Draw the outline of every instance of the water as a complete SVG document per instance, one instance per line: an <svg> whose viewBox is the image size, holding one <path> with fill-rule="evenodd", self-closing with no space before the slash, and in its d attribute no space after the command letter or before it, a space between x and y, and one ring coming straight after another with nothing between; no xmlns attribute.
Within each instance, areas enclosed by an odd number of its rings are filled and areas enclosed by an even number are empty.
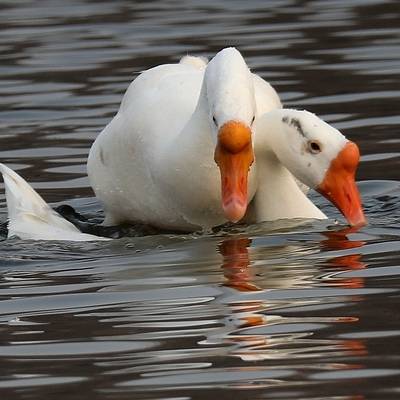
<svg viewBox="0 0 400 400"><path fill-rule="evenodd" d="M0 160L20 173L52 204L68 201L84 213L101 216L100 206L94 199L86 177L85 164L90 144L116 111L123 92L137 73L154 65L176 60L187 53L211 56L227 44L239 47L252 69L275 85L287 107L309 108L359 143L363 157L358 176L370 225L355 233L331 222L308 224L262 224L209 235L170 235L116 240L110 243L52 243L11 240L0 242L0 387L1 399L222 399L397 399L400 395L399 313L400 255L399 99L400 57L399 1L360 0L304 1L287 0L259 1L70 1L43 0L39 2L2 0L0 7ZM314 200L334 219L341 219L336 210L315 195ZM6 218L4 190L0 187L0 221Z"/></svg>

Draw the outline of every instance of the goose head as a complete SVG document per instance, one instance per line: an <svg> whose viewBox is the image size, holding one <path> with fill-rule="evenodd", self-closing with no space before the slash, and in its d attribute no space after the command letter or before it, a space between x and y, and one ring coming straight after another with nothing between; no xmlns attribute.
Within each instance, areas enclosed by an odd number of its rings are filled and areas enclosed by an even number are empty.
<svg viewBox="0 0 400 400"><path fill-rule="evenodd" d="M256 108L252 75L239 51L233 48L227 48L220 51L208 64L205 71L203 87L206 91L208 115L209 122L215 146L214 158L219 168L221 177L221 187L222 207L226 218L233 222L240 220L246 212L248 200L248 173L254 159L252 139L252 126L255 118Z"/></svg>
<svg viewBox="0 0 400 400"><path fill-rule="evenodd" d="M352 226L360 226L365 224L366 220L363 211L359 192L355 182L355 175L359 162L359 150L356 144L350 141L337 130L313 114L307 111L287 110L283 109L273 111L275 124L270 131L276 133L269 136L270 146L282 164L299 180L320 193L333 203L341 212Z"/></svg>

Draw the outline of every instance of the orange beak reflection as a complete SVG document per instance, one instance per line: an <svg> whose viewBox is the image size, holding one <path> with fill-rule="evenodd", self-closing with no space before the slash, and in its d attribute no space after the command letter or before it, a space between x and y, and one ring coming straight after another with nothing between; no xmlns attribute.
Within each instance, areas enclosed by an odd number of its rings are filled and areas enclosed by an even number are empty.
<svg viewBox="0 0 400 400"><path fill-rule="evenodd" d="M245 215L247 208L247 193L248 173L254 159L254 156L251 139L251 131L249 127L242 123L237 121L228 121L219 129L218 136L218 142L216 148L214 158L220 170L221 178L222 208L227 219L232 222L237 222Z"/></svg>
<svg viewBox="0 0 400 400"><path fill-rule="evenodd" d="M332 162L326 174L322 183L318 186L317 190L335 205L341 212L352 226L361 226L366 224L366 219L364 215L359 192L355 182L355 174L359 161L359 151L356 144L349 141Z"/></svg>

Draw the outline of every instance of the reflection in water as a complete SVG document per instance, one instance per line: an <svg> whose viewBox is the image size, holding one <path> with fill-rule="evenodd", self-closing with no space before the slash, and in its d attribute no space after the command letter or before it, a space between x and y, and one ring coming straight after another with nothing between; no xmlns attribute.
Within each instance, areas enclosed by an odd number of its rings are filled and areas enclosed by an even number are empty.
<svg viewBox="0 0 400 400"><path fill-rule="evenodd" d="M224 285L243 292L250 291L259 291L263 289L255 284L255 280L259 281L251 265L252 263L250 252L252 241L249 237L233 237L224 238L218 246L218 250L223 259L222 268L224 275L227 280ZM325 253L326 261L325 266L329 266L343 270L343 268L356 270L365 268L368 265L361 260L361 254L349 254L329 257L330 251L335 251L342 250L355 249L361 247L367 243L365 241L349 239L348 235L355 233L360 229L352 227L353 228L346 228L336 231L326 231L320 233L327 238L319 241L319 249ZM290 251L297 254L302 252L303 256L307 255L301 246L295 246L291 243ZM353 279L355 287L363 287L362 280ZM338 284L344 287L348 286L348 281L341 280ZM289 264L286 275L290 276ZM274 268L271 264L268 268L272 269ZM298 274L295 278L299 279ZM303 267L307 267L306 263ZM310 254L314 253L309 251Z"/></svg>
<svg viewBox="0 0 400 400"><path fill-rule="evenodd" d="M324 235L329 239L321 241L321 248L327 251L354 249L361 247L367 243L359 240L350 240L347 235L358 232L358 228L350 227L352 228L347 228L337 231L331 232L333 231L324 232ZM361 254L347 254L338 256L328 259L326 265L341 271L344 269L350 269L357 270L366 268L367 264L361 260ZM357 288L361 288L365 286L363 277L351 277L347 279L340 279L336 284L341 287Z"/></svg>
<svg viewBox="0 0 400 400"><path fill-rule="evenodd" d="M347 235L352 234L357 232L361 228L353 227L350 227L335 231L329 231L323 232L323 235L327 237L327 239L320 242L322 249L328 251L333 250L350 249L359 247L364 246L365 242L357 240L350 240Z"/></svg>
<svg viewBox="0 0 400 400"><path fill-rule="evenodd" d="M219 246L219 251L223 257L223 262L222 267L224 275L227 279L225 285L241 291L253 291L262 290L253 283L252 271L250 267L250 258L248 249L251 243L250 238L236 238L232 238L224 239Z"/></svg>
<svg viewBox="0 0 400 400"><path fill-rule="evenodd" d="M364 356L368 355L365 344L358 340L316 340L313 336L318 336L318 332L326 323L357 324L359 320L356 316L317 317L310 319L300 319L284 315L280 310L287 308L286 302L266 301L247 298L243 301L228 302L231 314L222 330L217 333L213 333L204 343L216 343L219 336L222 343L235 345L230 354L245 361L257 361L269 359L285 359L293 357L300 359L311 357L316 357L319 352L321 356L327 352L336 357L346 355L355 356ZM264 276L262 280L256 277L253 269L250 250L252 242L249 237L227 237L217 247L223 258L222 266L226 280L224 286L237 290L241 295L257 292L265 292L270 287L268 269L274 270L274 265L268 265L264 271ZM336 232L328 231L322 233L327 239L319 241L321 250L327 252L334 250L349 249L361 247L364 243L356 240L350 240L347 235L358 231L353 228L347 228ZM351 270L364 268L366 264L362 262L360 253L326 258L324 268L347 269ZM364 288L364 280L360 278L352 278L336 280L330 279L325 276L323 281L326 286L357 289ZM324 298L319 301L304 301L298 300L298 307L320 304L320 309L324 310ZM337 369L350 369L355 367L344 364L339 364L331 367ZM304 269L307 270L308 259L304 259ZM291 251L296 251L291 244ZM353 300L362 301L361 297ZM297 273L296 279L300 278Z"/></svg>

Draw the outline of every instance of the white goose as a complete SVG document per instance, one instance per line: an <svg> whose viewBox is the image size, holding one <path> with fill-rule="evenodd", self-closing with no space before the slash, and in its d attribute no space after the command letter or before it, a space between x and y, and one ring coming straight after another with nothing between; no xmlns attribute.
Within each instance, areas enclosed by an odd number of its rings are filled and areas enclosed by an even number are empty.
<svg viewBox="0 0 400 400"><path fill-rule="evenodd" d="M297 218L304 218L323 219L327 218L310 200L299 187L294 177L307 186L317 190L335 205L342 213L351 225L356 226L364 225L366 221L362 208L360 196L355 181L355 175L359 160L359 151L356 144L348 140L337 130L310 112L286 109L278 109L264 114L256 122L255 150L258 176L257 191L248 211L247 222L271 221L280 219Z"/></svg>
<svg viewBox="0 0 400 400"><path fill-rule="evenodd" d="M159 227L180 230L196 230L202 227L211 227L229 220L235 222L243 217L256 189L254 167L250 168L253 162L252 125L257 116L281 106L278 95L268 83L250 72L241 54L235 48L226 48L218 53L208 64L196 57L185 58L178 64L161 65L144 72L132 82L123 99L118 113L97 138L90 151L88 162L88 175L96 195L104 204L107 226L129 221L143 222Z"/></svg>

